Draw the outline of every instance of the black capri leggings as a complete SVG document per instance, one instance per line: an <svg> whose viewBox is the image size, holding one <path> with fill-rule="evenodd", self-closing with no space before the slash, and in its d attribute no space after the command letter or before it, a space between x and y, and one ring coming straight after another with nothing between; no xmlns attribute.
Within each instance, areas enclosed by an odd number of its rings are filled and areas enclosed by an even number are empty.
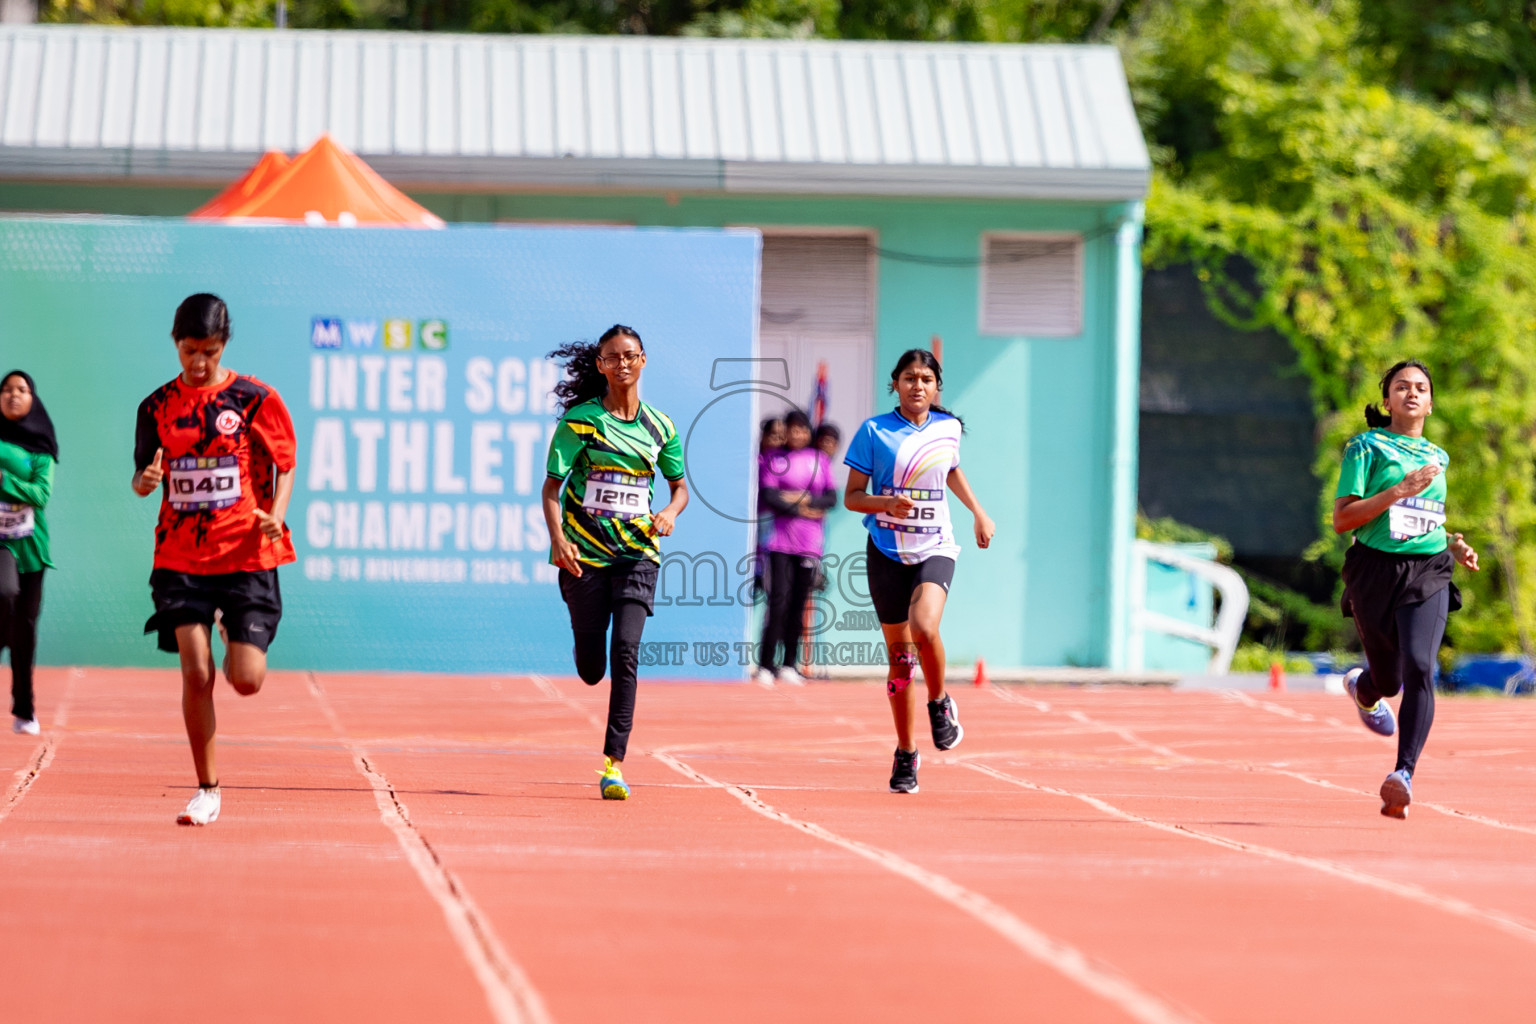
<svg viewBox="0 0 1536 1024"><path fill-rule="evenodd" d="M640 644L646 617L650 616L657 576L657 563L646 561L620 563L604 567L583 566L580 578L561 568L559 576L561 592L569 610L574 638L574 657L578 675L589 685L597 685L611 667L610 699L604 747L604 755L623 761L633 723ZM608 637L610 622L612 626L611 645Z"/></svg>
<svg viewBox="0 0 1536 1024"><path fill-rule="evenodd" d="M1413 772L1432 725L1435 710L1434 683L1436 656L1442 641L1450 605L1450 589L1444 587L1420 603L1398 606L1394 612L1395 636L1380 632L1362 615L1355 620L1369 666L1357 680L1358 699L1362 705L1372 706L1378 698L1403 694L1398 716L1398 755L1395 769Z"/></svg>
<svg viewBox="0 0 1536 1024"><path fill-rule="evenodd" d="M15 717L27 720L35 719L33 676L36 643L36 625L41 609L44 570L19 574L12 552L0 548L0 648L9 647L11 654L12 685L12 712Z"/></svg>

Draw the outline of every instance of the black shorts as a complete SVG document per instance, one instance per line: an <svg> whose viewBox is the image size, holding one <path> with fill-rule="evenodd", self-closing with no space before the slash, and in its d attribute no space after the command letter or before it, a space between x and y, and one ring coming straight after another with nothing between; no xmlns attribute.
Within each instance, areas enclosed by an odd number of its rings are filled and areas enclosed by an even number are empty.
<svg viewBox="0 0 1536 1024"><path fill-rule="evenodd" d="M157 568L151 572L150 583L156 612L145 624L145 633L159 632L159 650L171 653L179 652L174 630L179 626L196 623L213 627L215 609L219 610L230 641L248 643L266 652L276 633L283 612L277 570L268 570L202 575Z"/></svg>
<svg viewBox="0 0 1536 1024"><path fill-rule="evenodd" d="M574 629L606 629L613 604L624 599L644 604L648 616L653 615L653 602L658 576L659 564L648 560L618 562L608 566L596 567L583 563L580 578L562 568L559 573L559 583L562 597L567 604Z"/></svg>
<svg viewBox="0 0 1536 1024"><path fill-rule="evenodd" d="M876 548L871 538L867 543L866 554L868 587L879 621L884 624L895 625L907 622L912 597L918 586L924 583L936 583L947 593L953 578L955 559L945 556L932 556L919 563L909 565L891 559Z"/></svg>

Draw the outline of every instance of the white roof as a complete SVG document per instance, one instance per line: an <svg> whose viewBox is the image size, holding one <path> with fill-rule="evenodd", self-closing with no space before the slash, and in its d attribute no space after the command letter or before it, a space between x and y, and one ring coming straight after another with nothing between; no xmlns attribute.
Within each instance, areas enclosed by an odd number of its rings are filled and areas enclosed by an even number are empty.
<svg viewBox="0 0 1536 1024"><path fill-rule="evenodd" d="M480 188L561 187L818 194L984 195L1019 198L1130 199L1144 196L1151 168L1117 52L1112 47L931 44L625 37L524 36L46 26L0 26L0 178L119 178L218 183L242 171L266 148L297 152L325 131L399 184Z"/></svg>

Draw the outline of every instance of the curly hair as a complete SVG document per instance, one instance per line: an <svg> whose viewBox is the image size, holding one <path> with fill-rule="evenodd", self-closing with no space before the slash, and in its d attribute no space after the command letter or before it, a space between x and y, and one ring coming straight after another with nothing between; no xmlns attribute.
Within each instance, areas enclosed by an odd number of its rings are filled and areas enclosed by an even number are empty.
<svg viewBox="0 0 1536 1024"><path fill-rule="evenodd" d="M602 334L596 342L570 342L548 353L548 358L561 363L564 371L562 380L553 388L560 416L578 404L606 395L608 382L595 363L602 345L612 338L622 336L633 338L644 352L644 344L638 332L626 325L615 324Z"/></svg>

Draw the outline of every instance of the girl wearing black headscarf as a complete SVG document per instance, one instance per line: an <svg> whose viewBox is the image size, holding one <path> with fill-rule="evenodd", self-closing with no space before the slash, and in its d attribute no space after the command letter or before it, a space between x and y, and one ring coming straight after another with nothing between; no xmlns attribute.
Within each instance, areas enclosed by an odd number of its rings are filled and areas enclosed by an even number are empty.
<svg viewBox="0 0 1536 1024"><path fill-rule="evenodd" d="M58 449L53 423L35 392L34 380L24 371L13 370L0 380L0 647L10 647L12 668L13 732L35 736L41 731L35 713L32 676L44 570L52 567L45 510L50 497Z"/></svg>

